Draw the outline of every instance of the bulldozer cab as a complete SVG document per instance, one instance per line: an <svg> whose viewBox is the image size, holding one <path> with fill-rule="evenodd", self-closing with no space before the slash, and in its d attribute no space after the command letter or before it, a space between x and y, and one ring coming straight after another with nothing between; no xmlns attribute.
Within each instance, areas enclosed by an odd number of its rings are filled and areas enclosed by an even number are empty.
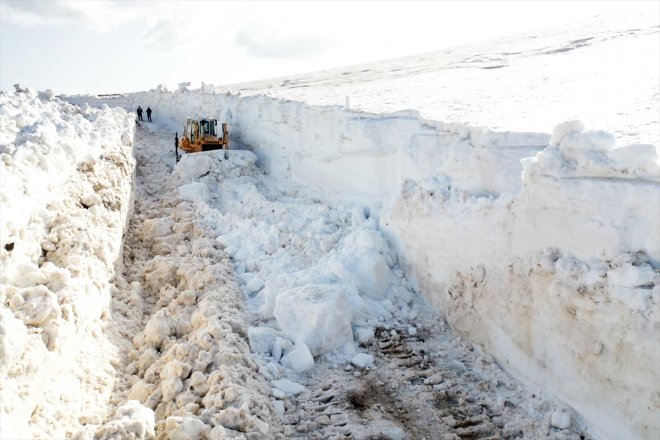
<svg viewBox="0 0 660 440"><path fill-rule="evenodd" d="M221 149L228 150L228 135L227 124L222 123L222 137L219 136L217 124L217 119L187 119L180 145L183 151L189 153Z"/></svg>
<svg viewBox="0 0 660 440"><path fill-rule="evenodd" d="M204 119L200 121L201 130L202 134L204 134L212 136L216 136L217 119L216 121L215 119L207 120Z"/></svg>
<svg viewBox="0 0 660 440"><path fill-rule="evenodd" d="M217 119L204 119L198 120L188 119L187 121L185 133L192 144L202 139L210 137L217 137Z"/></svg>

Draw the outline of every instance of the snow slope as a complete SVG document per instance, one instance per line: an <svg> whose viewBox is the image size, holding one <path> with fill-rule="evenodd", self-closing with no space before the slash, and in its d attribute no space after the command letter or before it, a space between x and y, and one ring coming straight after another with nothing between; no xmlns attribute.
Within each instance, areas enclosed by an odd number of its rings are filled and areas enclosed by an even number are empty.
<svg viewBox="0 0 660 440"><path fill-rule="evenodd" d="M614 134L621 144L640 143L657 143L659 128L657 112L660 101L657 88L660 71L660 43L657 13L646 15L632 12L615 16L603 15L558 27L397 59L281 78L227 86L233 91L246 95L267 93L269 96L327 106L348 104L353 109L375 113L388 113L411 109L418 110L424 118L487 127L498 131L545 132L552 129L552 123L567 119L581 119L588 127L597 127Z"/></svg>

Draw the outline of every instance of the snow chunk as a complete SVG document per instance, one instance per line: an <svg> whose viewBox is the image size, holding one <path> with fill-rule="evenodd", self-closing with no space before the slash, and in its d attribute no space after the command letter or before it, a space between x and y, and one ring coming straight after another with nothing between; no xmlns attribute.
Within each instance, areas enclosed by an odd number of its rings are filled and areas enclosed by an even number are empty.
<svg viewBox="0 0 660 440"><path fill-rule="evenodd" d="M562 158L568 161L578 162L581 158L580 151L606 152L614 148L616 143L615 138L612 134L604 131L586 131L577 133L570 133L565 136L560 143L559 147Z"/></svg>
<svg viewBox="0 0 660 440"><path fill-rule="evenodd" d="M274 342L272 348L271 355L275 361L279 361L284 353L292 347L293 347L293 343L285 338L277 337Z"/></svg>
<svg viewBox="0 0 660 440"><path fill-rule="evenodd" d="M553 411L551 418L551 426L560 429L567 429L570 425L570 419L571 421L570 413L564 408L558 408Z"/></svg>
<svg viewBox="0 0 660 440"><path fill-rule="evenodd" d="M94 438L100 440L107 440L120 438L124 439L143 440L155 438L155 417L153 411L134 400L130 400L117 408L117 414L114 419L104 425L96 431Z"/></svg>
<svg viewBox="0 0 660 440"><path fill-rule="evenodd" d="M172 234L172 227L174 223L171 219L167 218L156 218L154 219L148 219L144 221L142 229L142 236L143 240L154 238L167 236Z"/></svg>
<svg viewBox="0 0 660 440"><path fill-rule="evenodd" d="M4 377L7 371L22 354L28 342L28 335L27 330L22 321L14 317L7 308L3 307L0 310L0 359L3 359L0 363L0 377Z"/></svg>
<svg viewBox="0 0 660 440"><path fill-rule="evenodd" d="M387 262L382 254L370 249L356 252L354 254L339 261L335 260L330 263L330 269L334 274L348 284L354 284L360 294L375 299L383 299L394 279Z"/></svg>
<svg viewBox="0 0 660 440"><path fill-rule="evenodd" d="M255 293L262 289L264 286L264 281L260 278L255 276L246 283L245 288L248 293Z"/></svg>
<svg viewBox="0 0 660 440"><path fill-rule="evenodd" d="M636 169L640 168L643 169L655 166L654 168L647 171L648 174L655 172L656 177L657 175L658 152L656 150L655 146L648 144L636 144L628 146L610 149L607 153L608 157L615 163L618 168Z"/></svg>
<svg viewBox="0 0 660 440"><path fill-rule="evenodd" d="M279 390L283 392L288 396L291 396L299 394L307 389L302 385L298 383L291 381L287 379L281 379L279 380L275 380L271 382L274 387Z"/></svg>
<svg viewBox="0 0 660 440"><path fill-rule="evenodd" d="M350 306L342 286L338 285L310 284L283 292L275 300L274 315L281 329L296 342L304 342L312 353L328 352L338 348L353 340L351 325Z"/></svg>
<svg viewBox="0 0 660 440"><path fill-rule="evenodd" d="M308 347L303 343L299 343L295 345L294 349L287 353L281 360L282 365L295 371L298 372L306 371L314 366L314 359Z"/></svg>
<svg viewBox="0 0 660 440"><path fill-rule="evenodd" d="M194 182L189 184L178 187L178 193L180 197L189 201L200 201L204 202L208 200L209 196L209 191L207 185L202 182Z"/></svg>
<svg viewBox="0 0 660 440"><path fill-rule="evenodd" d="M360 353L358 354L352 358L351 363L357 367L362 368L367 368L372 366L374 362L374 357L371 355L364 353Z"/></svg>
<svg viewBox="0 0 660 440"><path fill-rule="evenodd" d="M365 345L371 342L374 338L374 331L373 327L354 327L354 333L355 341L360 344Z"/></svg>
<svg viewBox="0 0 660 440"><path fill-rule="evenodd" d="M202 153L197 153L195 154L184 154L175 169L175 171L182 181L188 183L193 181L198 178L208 174L211 170L213 161L210 156Z"/></svg>
<svg viewBox="0 0 660 440"><path fill-rule="evenodd" d="M166 418L165 430L170 440L177 440L198 439L207 438L211 428L198 418L194 417L173 417L175 416Z"/></svg>
<svg viewBox="0 0 660 440"><path fill-rule="evenodd" d="M250 327L248 330L248 335L249 345L252 352L265 354L271 352L275 339L277 335L277 331L268 327Z"/></svg>
<svg viewBox="0 0 660 440"><path fill-rule="evenodd" d="M160 310L152 316L145 327L144 334L148 343L155 347L160 347L164 342L170 336L171 328L168 318L165 316L164 311Z"/></svg>
<svg viewBox="0 0 660 440"><path fill-rule="evenodd" d="M584 124L578 120L569 120L556 125L553 131L553 134L550 140L550 146L558 146L566 135L577 132L582 132L585 128Z"/></svg>
<svg viewBox="0 0 660 440"><path fill-rule="evenodd" d="M45 283L46 278L37 265L30 262L28 263L22 263L10 264L2 268L0 279L2 284L11 285L22 288Z"/></svg>

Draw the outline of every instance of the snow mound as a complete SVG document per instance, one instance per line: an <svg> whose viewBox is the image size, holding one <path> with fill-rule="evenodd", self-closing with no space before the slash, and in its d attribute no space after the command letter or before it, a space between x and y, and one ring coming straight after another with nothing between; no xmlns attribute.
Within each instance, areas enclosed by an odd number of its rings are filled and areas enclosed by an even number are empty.
<svg viewBox="0 0 660 440"><path fill-rule="evenodd" d="M80 109L51 96L28 93L0 93L0 212L0 337L0 392L4 398L0 416L3 436L7 438L63 438L85 426L101 425L112 387L115 358L114 347L104 329L108 324L112 284L122 252L122 236L132 208L132 187L135 165L132 148L134 121L124 110L106 107ZM136 425L120 423L113 428L135 438L149 438L149 424L136 421ZM130 412L142 421L144 415L134 404L123 408L125 420Z"/></svg>
<svg viewBox="0 0 660 440"><path fill-rule="evenodd" d="M617 148L614 136L609 133L601 131L585 131L582 123L577 120L557 125L550 146L532 158L522 159L524 170L523 181L528 181L539 176L551 176L565 178L597 178L642 179L656 182L660 182L660 160L656 149L653 145L636 144Z"/></svg>

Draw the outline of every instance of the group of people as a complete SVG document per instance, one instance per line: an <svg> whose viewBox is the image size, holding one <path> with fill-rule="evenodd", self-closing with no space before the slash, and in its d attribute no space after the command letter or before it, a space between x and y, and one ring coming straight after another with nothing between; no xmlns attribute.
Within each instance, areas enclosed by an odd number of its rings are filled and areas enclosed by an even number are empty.
<svg viewBox="0 0 660 440"><path fill-rule="evenodd" d="M140 105L137 109L138 121L144 121L142 116L143 112L143 110ZM146 110L148 121L148 122L152 122L152 117L151 119L152 110L148 106Z"/></svg>

